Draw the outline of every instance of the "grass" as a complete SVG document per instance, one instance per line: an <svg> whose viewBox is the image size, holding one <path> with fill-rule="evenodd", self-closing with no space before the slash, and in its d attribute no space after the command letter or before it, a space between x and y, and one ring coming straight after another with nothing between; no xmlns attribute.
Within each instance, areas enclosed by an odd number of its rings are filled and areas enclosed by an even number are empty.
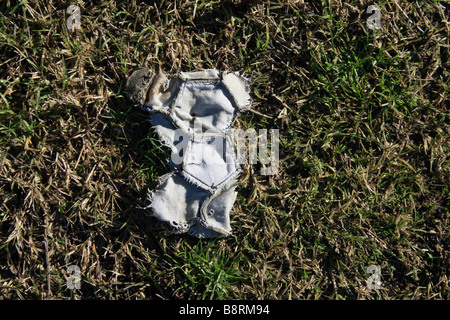
<svg viewBox="0 0 450 320"><path fill-rule="evenodd" d="M381 1L381 30L367 29L367 7L374 3L363 1L292 1L291 6L258 1L161 1L151 5L136 1L107 1L45 3L41 1L2 2L0 20L0 297L6 299L442 299L449 299L449 183L450 99L449 4L444 1ZM157 177L168 171L165 161L168 151L162 147L142 112L132 108L126 100L124 86L132 68L143 64L169 72L214 68L241 72L252 80L253 112L241 115L235 126L256 129L280 129L280 171L274 176L260 176L258 165L245 165L232 215L233 237L203 240L183 235L167 235L165 226L151 217L145 208L147 191L155 187ZM66 8L72 3L81 7L81 30L68 31ZM66 288L68 265L77 265L81 268L82 284L78 291ZM366 283L368 266L380 266L382 284L379 290L370 290Z"/></svg>

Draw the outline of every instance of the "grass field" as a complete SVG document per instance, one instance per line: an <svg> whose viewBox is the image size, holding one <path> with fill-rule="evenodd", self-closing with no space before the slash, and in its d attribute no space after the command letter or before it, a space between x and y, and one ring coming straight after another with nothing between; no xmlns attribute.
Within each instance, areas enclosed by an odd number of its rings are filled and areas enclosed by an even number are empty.
<svg viewBox="0 0 450 320"><path fill-rule="evenodd" d="M362 1L266 1L161 1L150 5L139 1L1 1L0 31L0 299L449 299L450 101L450 4L446 1L375 1L381 10L381 29L369 29L366 23L371 14L365 11L373 2ZM244 165L238 188L238 196L231 216L234 236L209 240L167 233L167 227L145 211L147 191L156 187L156 178L169 170L165 161L168 153L149 126L146 113L132 107L127 101L124 86L131 71L141 64L170 73L211 68L240 72L251 80L254 111L239 116L236 127L280 130L280 171L274 176L260 176L259 165ZM80 6L80 29L68 31L66 10L72 4ZM81 289L68 289L69 265L78 266L81 273ZM381 286L372 290L365 281L376 276L367 272L370 265L379 267Z"/></svg>

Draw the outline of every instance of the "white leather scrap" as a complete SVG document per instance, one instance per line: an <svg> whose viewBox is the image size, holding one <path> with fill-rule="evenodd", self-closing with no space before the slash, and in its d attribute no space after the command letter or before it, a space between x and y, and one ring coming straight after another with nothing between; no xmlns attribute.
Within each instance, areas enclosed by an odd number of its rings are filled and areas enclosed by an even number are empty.
<svg viewBox="0 0 450 320"><path fill-rule="evenodd" d="M249 81L237 73L222 72L214 69L195 72L183 72L170 78L163 74L156 76L150 89L145 107L151 114L150 121L164 144L172 150L170 162L173 171L161 177L155 190L150 194L151 208L155 217L170 224L178 231L201 237L212 237L231 234L230 213L236 198L235 186L241 169L236 158L235 143L230 131L231 124L238 113L250 108Z"/></svg>

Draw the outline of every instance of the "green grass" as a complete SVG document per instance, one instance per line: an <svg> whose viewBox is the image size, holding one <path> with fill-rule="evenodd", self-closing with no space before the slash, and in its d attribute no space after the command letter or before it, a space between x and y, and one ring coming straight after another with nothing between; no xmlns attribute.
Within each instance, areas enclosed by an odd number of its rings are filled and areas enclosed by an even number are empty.
<svg viewBox="0 0 450 320"><path fill-rule="evenodd" d="M377 299L448 299L449 219L449 94L450 64L448 17L449 5L444 1L420 1L421 6L405 1L380 1L382 29L369 31L366 25L368 1L307 1L303 4L281 5L234 1L180 1L149 4L124 1L84 2L81 6L81 29L71 33L66 27L68 3L50 4L39 1L0 4L0 40L0 297L19 299ZM126 101L124 86L132 68L143 65L168 72L213 68L241 72L252 80L253 111L240 116L236 127L280 130L280 171L274 176L260 176L260 166L244 164L232 216L233 237L206 240L168 233L167 226L155 220L145 208L147 192L155 187L157 178L169 170L165 161L169 151L161 145L147 120L147 113L135 109ZM78 265L82 273L82 289L73 291L66 287L68 265ZM380 266L382 286L379 290L367 289L368 266Z"/></svg>

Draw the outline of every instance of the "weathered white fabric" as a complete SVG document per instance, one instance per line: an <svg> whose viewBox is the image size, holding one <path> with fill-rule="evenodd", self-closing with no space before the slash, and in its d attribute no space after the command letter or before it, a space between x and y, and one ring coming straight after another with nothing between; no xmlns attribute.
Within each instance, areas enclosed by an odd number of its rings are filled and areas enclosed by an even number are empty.
<svg viewBox="0 0 450 320"><path fill-rule="evenodd" d="M168 222L180 232L184 232L201 237L212 237L231 234L230 219L229 215L236 198L235 188L240 169L236 156L233 136L228 134L232 121L239 112L250 108L249 81L237 73L221 72L213 69L196 72L181 73L170 78L163 74L155 76L144 107L151 113L151 122L163 143L172 150L170 162L173 172L161 177L156 190L149 195L154 216L163 221Z"/></svg>

